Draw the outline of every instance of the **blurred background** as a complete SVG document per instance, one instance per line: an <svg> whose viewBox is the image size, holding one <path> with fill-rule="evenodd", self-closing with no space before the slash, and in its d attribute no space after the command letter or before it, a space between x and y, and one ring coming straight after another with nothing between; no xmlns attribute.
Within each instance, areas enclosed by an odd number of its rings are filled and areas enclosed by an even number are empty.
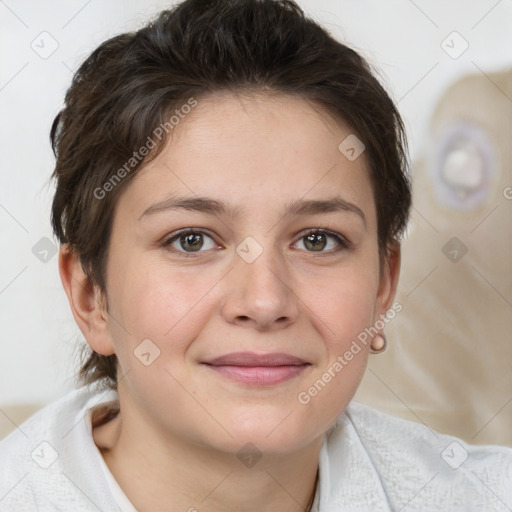
<svg viewBox="0 0 512 512"><path fill-rule="evenodd" d="M360 52L379 70L383 84L397 102L408 129L414 184L414 203L410 225L404 242L401 278L397 298L403 309L386 327L388 346L386 353L371 356L367 372L355 399L387 412L422 423L435 430L455 435L475 444L512 444L512 57L512 0L479 0L471 3L461 0L297 0L303 10L338 38ZM142 26L152 15L174 3L154 0L64 0L0 0L0 141L0 231L0 329L0 439L28 415L72 389L78 365L78 346L84 341L73 319L58 274L56 248L49 223L53 186L49 179L54 163L48 134L77 66L106 38Z"/></svg>

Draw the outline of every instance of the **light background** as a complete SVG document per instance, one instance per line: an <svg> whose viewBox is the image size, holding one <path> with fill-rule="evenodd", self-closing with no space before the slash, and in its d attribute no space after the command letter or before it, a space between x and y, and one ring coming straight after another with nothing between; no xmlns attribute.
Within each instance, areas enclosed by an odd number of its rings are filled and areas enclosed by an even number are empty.
<svg viewBox="0 0 512 512"><path fill-rule="evenodd" d="M0 139L2 143L0 154L0 256L0 406L50 402L74 387L73 379L77 369L76 347L82 337L72 317L58 274L56 255L44 263L31 250L44 236L53 239L49 220L53 186L49 181L54 162L49 142L49 131L54 117L61 107L74 70L93 49L105 39L121 32L139 28L150 16L173 3L160 1L127 0L122 2L111 0L21 1L0 0ZM359 51L380 69L385 86L398 103L408 131L412 159L428 150L427 124L434 106L446 87L465 74L472 73L488 74L512 66L512 0L449 1L443 0L298 0L299 5L333 34ZM451 58L441 47L442 41L453 31L459 32L469 43L469 49L456 59ZM47 58L42 58L32 47L52 45L51 39L41 32L47 32L58 44L56 51Z"/></svg>

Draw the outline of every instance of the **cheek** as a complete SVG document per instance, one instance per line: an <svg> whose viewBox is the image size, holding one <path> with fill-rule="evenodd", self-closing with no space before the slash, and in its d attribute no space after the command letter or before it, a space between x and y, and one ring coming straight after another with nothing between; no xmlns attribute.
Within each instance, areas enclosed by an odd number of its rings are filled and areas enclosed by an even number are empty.
<svg viewBox="0 0 512 512"><path fill-rule="evenodd" d="M343 353L346 349L357 336L372 324L378 289L378 275L370 261L366 266L362 259L358 264L349 266L337 272L315 280L315 294L305 303L316 313L312 317L317 319L316 326L326 340L330 358Z"/></svg>
<svg viewBox="0 0 512 512"><path fill-rule="evenodd" d="M151 339L162 351L183 352L188 345L199 333L202 327L201 312L208 308L208 292L215 282L210 273L210 277L203 275L200 280L190 271L177 271L164 263L145 260L140 260L131 264L127 262L112 280L111 287L113 302L113 315L125 329L121 329L113 322L112 329L119 338L119 350L125 351L128 333L131 340L129 344L131 352L143 339Z"/></svg>
<svg viewBox="0 0 512 512"><path fill-rule="evenodd" d="M377 288L375 280L370 276L356 272L338 273L336 286L331 282L325 284L312 302L315 315L311 315L323 340L325 353L311 378L300 387L295 398L299 411L307 412L308 416L316 419L311 425L312 431L326 430L345 408L353 397L365 372L368 356L369 337L365 339L365 329L371 326L375 304L375 299Z"/></svg>

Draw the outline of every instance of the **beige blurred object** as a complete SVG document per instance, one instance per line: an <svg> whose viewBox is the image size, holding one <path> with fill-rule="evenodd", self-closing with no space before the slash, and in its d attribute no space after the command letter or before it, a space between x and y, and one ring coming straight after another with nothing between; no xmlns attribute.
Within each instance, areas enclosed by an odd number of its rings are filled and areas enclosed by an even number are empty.
<svg viewBox="0 0 512 512"><path fill-rule="evenodd" d="M44 407L44 404L27 404L25 405L9 405L0 406L0 440L4 439L9 434L13 431L27 419L40 409Z"/></svg>
<svg viewBox="0 0 512 512"><path fill-rule="evenodd" d="M404 308L386 328L388 348L385 354L371 356L367 373L356 396L357 400L399 416L422 422L434 430L454 435L474 444L499 444L512 446L512 129L512 70L494 73L477 73L460 79L443 94L432 116L428 131L430 140L426 143L420 159L413 164L413 180L414 196L411 227L403 245L401 278L397 298Z"/></svg>

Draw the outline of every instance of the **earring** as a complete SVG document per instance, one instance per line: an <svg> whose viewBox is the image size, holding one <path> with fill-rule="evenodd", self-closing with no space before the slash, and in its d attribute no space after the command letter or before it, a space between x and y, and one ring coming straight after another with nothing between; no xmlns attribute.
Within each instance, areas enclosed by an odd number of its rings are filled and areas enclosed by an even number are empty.
<svg viewBox="0 0 512 512"><path fill-rule="evenodd" d="M372 339L372 341L370 347L370 353L375 354L381 353L385 350L387 345L387 341L384 333L380 333L382 334L376 334Z"/></svg>

